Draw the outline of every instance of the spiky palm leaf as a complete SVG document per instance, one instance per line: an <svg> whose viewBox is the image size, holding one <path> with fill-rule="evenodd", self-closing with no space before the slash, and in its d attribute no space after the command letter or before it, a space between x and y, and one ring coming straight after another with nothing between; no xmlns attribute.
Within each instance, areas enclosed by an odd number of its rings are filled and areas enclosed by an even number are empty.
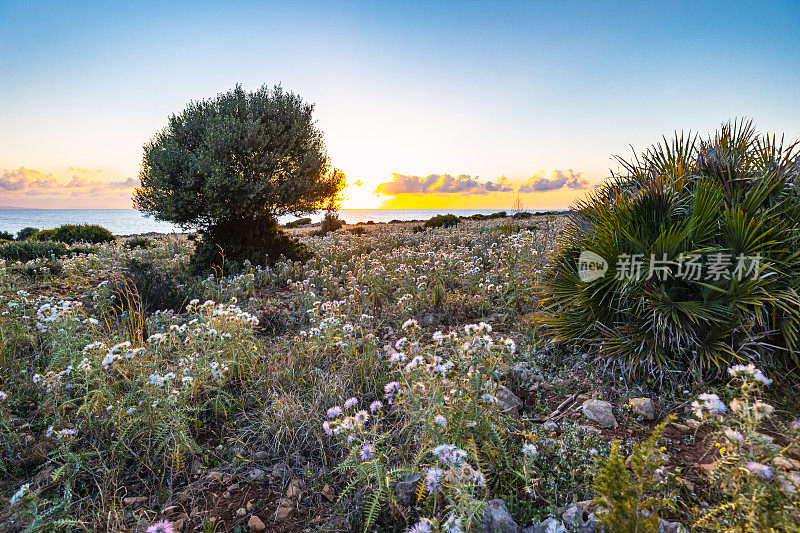
<svg viewBox="0 0 800 533"><path fill-rule="evenodd" d="M586 199L579 202L562 235L561 247L554 253L540 289L543 311L540 320L558 340L581 345L595 354L599 362L631 374L646 373L660 378L690 373L718 373L734 362L758 359L768 364L797 367L800 362L800 240L800 160L796 143L787 144L773 136L759 135L750 121L743 120L726 123L714 137L700 141L695 135L677 134L627 161L619 159L624 174L616 175ZM688 279L677 275L678 262L690 255L709 256L728 254L736 267L737 256L761 256L758 272L740 279ZM604 277L587 283L579 279L577 257L584 249L602 256L611 267ZM621 254L641 254L643 277L631 280L616 275L614 268ZM652 259L663 260L670 273L663 279L647 275Z"/></svg>

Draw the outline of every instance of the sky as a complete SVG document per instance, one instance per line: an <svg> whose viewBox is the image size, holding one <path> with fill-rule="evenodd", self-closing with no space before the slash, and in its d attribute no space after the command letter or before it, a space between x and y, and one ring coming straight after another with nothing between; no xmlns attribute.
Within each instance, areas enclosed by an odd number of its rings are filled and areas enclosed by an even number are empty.
<svg viewBox="0 0 800 533"><path fill-rule="evenodd" d="M800 139L800 2L438 2L434 1L306 2L11 2L0 0L0 206L59 208L127 208L136 183L144 144L190 101L210 97L242 84L246 90L279 83L315 105L315 115L334 165L347 174L344 208L511 208L518 195L528 209L563 209L593 188L618 167L611 156L642 149L679 129L707 134L732 117L751 117L759 129Z"/></svg>

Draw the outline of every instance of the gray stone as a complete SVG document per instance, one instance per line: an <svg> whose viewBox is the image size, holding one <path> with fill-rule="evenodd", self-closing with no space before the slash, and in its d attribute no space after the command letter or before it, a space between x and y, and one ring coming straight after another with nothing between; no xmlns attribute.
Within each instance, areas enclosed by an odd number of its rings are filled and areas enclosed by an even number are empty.
<svg viewBox="0 0 800 533"><path fill-rule="evenodd" d="M522 533L566 533L567 531L561 521L551 517L538 524L522 529Z"/></svg>
<svg viewBox="0 0 800 533"><path fill-rule="evenodd" d="M559 428L558 424L552 420L546 420L542 426L544 430L554 432L552 431L557 431Z"/></svg>
<svg viewBox="0 0 800 533"><path fill-rule="evenodd" d="M422 474L409 474L411 475L402 476L394 485L394 489L399 505L406 507L410 507L416 500L416 483L422 478Z"/></svg>
<svg viewBox="0 0 800 533"><path fill-rule="evenodd" d="M655 419L655 412L652 400L648 398L634 398L630 400L630 405L633 413L646 419L651 420Z"/></svg>
<svg viewBox="0 0 800 533"><path fill-rule="evenodd" d="M524 383L538 383L544 381L544 376L540 374L537 374L523 365L524 364L520 363L511 368L511 375L518 381Z"/></svg>
<svg viewBox="0 0 800 533"><path fill-rule="evenodd" d="M283 480L291 475L291 470L286 464L282 463L278 463L273 467L271 475L273 479L279 480Z"/></svg>
<svg viewBox="0 0 800 533"><path fill-rule="evenodd" d="M583 415L589 420L603 427L612 428L616 428L618 424L614 416L611 404L608 402L600 400L586 400L582 406Z"/></svg>
<svg viewBox="0 0 800 533"><path fill-rule="evenodd" d="M487 503L483 524L482 533L519 533L521 530L520 526L516 523L506 507L504 501L500 499L496 499Z"/></svg>
<svg viewBox="0 0 800 533"><path fill-rule="evenodd" d="M592 500L587 500L575 504L571 504L565 507L561 515L562 520L566 527L567 531L577 533L593 533L599 530L598 520L591 511L593 504Z"/></svg>
<svg viewBox="0 0 800 533"><path fill-rule="evenodd" d="M662 519L661 519L659 523L658 533L686 533L687 529L679 522L668 522Z"/></svg>
<svg viewBox="0 0 800 533"><path fill-rule="evenodd" d="M495 395L499 409L506 414L515 415L519 415L519 410L523 405L523 401L511 392L508 388L500 384Z"/></svg>

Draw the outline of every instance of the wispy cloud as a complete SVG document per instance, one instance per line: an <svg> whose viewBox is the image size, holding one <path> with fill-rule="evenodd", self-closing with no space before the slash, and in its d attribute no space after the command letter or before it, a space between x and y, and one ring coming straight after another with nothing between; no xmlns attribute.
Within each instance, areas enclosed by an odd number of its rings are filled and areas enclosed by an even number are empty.
<svg viewBox="0 0 800 533"><path fill-rule="evenodd" d="M556 169L552 173L552 178L545 177L544 172L535 175L528 180L519 187L518 192L523 193L529 193L546 192L566 188L577 190L590 188L590 182L583 178L583 172L575 172L571 169L561 170Z"/></svg>
<svg viewBox="0 0 800 533"><path fill-rule="evenodd" d="M394 173L391 181L378 185L376 192L392 195L407 194L435 194L468 196L473 195L484 195L497 192L509 192L513 190L505 177L500 177L493 181L481 181L469 175L462 174L455 177L449 174L431 174L424 177Z"/></svg>
<svg viewBox="0 0 800 533"><path fill-rule="evenodd" d="M34 169L20 167L16 169L0 169L0 197L5 205L15 203L30 205L33 200L38 207L42 201L54 202L54 205L40 205L44 207L73 207L81 204L83 200L93 204L106 200L112 203L129 202L132 190L139 186L139 180L134 178L120 179L116 180L104 178L102 171L94 171L72 167L63 172L55 173L47 173Z"/></svg>

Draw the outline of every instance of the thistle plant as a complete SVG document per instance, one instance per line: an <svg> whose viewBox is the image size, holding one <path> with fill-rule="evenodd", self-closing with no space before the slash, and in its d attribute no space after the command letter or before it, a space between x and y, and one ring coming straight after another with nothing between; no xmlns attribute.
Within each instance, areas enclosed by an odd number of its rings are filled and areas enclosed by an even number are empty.
<svg viewBox="0 0 800 533"><path fill-rule="evenodd" d="M754 364L733 366L729 369L731 392L736 394L727 407L714 395L705 395L693 404L696 416L714 426L717 430L714 436L719 456L712 473L710 498L716 503L705 512L701 512L695 526L700 530L725 531L735 530L748 531L791 531L800 527L800 500L797 493L800 488L800 462L795 459L800 451L800 425L796 422L782 428L780 445L775 438L759 431L774 414L774 407L761 399L763 389L772 383Z"/></svg>

